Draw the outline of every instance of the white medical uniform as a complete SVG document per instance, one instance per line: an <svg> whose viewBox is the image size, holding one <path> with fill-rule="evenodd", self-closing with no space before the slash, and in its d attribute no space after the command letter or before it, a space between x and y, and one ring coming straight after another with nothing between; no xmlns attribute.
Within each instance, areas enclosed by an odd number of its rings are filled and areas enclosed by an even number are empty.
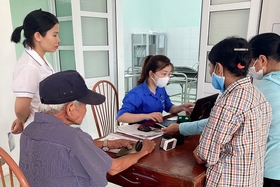
<svg viewBox="0 0 280 187"><path fill-rule="evenodd" d="M22 55L19 59L14 69L13 76L13 82L11 87L16 97L27 97L32 98L30 109L31 112L30 115L25 123L25 127L34 120L34 113L38 111L38 105L40 101L39 92L39 83L48 76L54 73L52 65L51 65L44 56L44 60L39 56L37 52L28 47L26 48Z"/></svg>

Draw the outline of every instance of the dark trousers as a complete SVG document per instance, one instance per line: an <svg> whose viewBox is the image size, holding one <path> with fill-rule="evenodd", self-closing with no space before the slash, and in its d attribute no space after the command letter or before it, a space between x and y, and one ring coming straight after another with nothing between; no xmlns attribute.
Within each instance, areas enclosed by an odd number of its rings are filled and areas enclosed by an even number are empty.
<svg viewBox="0 0 280 187"><path fill-rule="evenodd" d="M267 178L264 178L264 182L263 187L280 187L280 180L276 180Z"/></svg>

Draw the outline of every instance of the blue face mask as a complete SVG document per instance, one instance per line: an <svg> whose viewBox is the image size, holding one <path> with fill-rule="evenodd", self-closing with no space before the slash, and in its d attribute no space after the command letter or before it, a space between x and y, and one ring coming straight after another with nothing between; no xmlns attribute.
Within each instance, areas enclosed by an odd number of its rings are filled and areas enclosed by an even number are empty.
<svg viewBox="0 0 280 187"><path fill-rule="evenodd" d="M225 83L225 77L223 77L216 75L213 71L212 76L212 84L215 89L219 90L223 93L225 90L224 81Z"/></svg>

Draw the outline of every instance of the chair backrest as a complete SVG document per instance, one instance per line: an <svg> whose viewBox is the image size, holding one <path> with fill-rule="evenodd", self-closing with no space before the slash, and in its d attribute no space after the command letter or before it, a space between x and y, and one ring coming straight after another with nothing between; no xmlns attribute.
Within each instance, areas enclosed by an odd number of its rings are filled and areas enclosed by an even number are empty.
<svg viewBox="0 0 280 187"><path fill-rule="evenodd" d="M4 176L3 168L2 167L6 162L7 166L8 164L9 170L10 186L13 187L15 186L13 178L13 174L16 176L20 185L20 187L30 187L30 186L26 178L21 170L17 164L12 158L4 149L0 147L0 157L1 161L0 166L0 175L3 187L6 187L6 182Z"/></svg>
<svg viewBox="0 0 280 187"><path fill-rule="evenodd" d="M94 86L92 90L105 96L106 97L105 102L99 105L92 105L92 110L97 129L99 137L102 137L107 135L112 132L115 132L117 126L119 126L119 122L116 120L116 116L119 109L119 106L118 93L114 85L110 82L106 80L99 80Z"/></svg>

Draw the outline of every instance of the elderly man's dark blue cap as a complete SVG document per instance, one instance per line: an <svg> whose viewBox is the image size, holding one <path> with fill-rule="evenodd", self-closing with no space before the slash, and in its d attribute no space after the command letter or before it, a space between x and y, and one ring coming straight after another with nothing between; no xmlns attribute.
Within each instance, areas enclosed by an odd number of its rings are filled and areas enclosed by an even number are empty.
<svg viewBox="0 0 280 187"><path fill-rule="evenodd" d="M105 96L104 96L93 91L88 89L86 85L84 80L78 72L74 70L68 70L53 74L41 81L39 85L39 91L41 103L46 104L61 104L71 102L75 100L86 104L95 105L102 104L105 100Z"/></svg>

